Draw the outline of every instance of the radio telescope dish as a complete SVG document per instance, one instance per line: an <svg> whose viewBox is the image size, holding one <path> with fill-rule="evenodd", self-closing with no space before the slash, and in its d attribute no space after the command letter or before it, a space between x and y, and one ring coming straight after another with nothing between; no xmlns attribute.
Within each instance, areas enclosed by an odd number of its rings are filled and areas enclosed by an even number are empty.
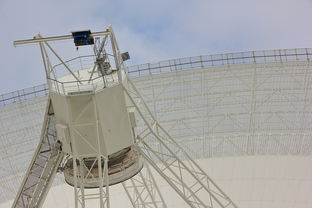
<svg viewBox="0 0 312 208"><path fill-rule="evenodd" d="M311 156L311 99L310 81L311 77L311 49L300 49L261 51L195 57L165 61L153 64L125 67L121 64L123 59L118 51L119 62L107 61L105 54L113 54L101 49L101 42L96 43L95 53L92 57L92 67L72 68L75 62L85 63L86 57L79 57L70 61L64 61L60 56L56 57L62 63L52 66L48 58L48 49L52 55L58 55L47 42L56 39L38 37L34 40L24 41L16 43L38 42L41 47L48 76L48 85L39 86L23 93L19 91L16 96L3 97L2 104L9 104L2 107L3 112L22 112L27 116L40 108L45 117L43 136L23 183L15 202L15 207L20 207L19 201L22 197L22 206L41 207L57 170L64 173L66 182L74 187L76 206L88 206L87 192L91 192L98 202L96 206L109 206L110 185L120 182L133 207L166 207L167 195L163 196L162 187L158 187L159 178L163 178L168 187L172 187L185 203L185 207L236 207L236 206L214 183L202 170L198 163L207 170L213 167L221 166L225 168L212 178L222 175L229 175L239 177L238 173L225 171L233 164L233 160L224 158L226 156L242 156L241 163L249 156L266 155L272 164L280 165L278 160L267 155L286 155ZM99 125L109 117L114 120L112 112L120 118L125 110L121 109L126 109L128 124L122 124L137 134L133 135L134 144L129 146L130 142L123 146L123 142L111 143L107 139L103 144L85 138L96 138L91 135L95 132L115 132L120 139L124 133L113 129L117 126ZM247 202L238 197L248 195L247 182L237 181L235 191L227 190L240 207L250 207ZM195 158L220 157L224 159L214 163L210 161L209 165L192 159L189 155ZM33 127L24 116L20 122L24 132ZM256 166L247 161L254 171L266 168L258 157ZM93 131L89 129L94 127L94 122L89 122L98 115L99 130ZM71 149L71 139L74 134L76 139L76 156ZM118 89L119 80L127 80L122 89ZM295 160L291 157L287 159L289 165L303 160ZM109 100L100 98L113 97L116 105L110 104ZM251 190L264 190L260 183ZM105 157L92 155L96 149ZM284 192L275 187L270 187L281 195ZM41 123L39 116L33 118L34 122ZM201 186L207 184L197 178L208 180L208 187ZM103 78L100 82L93 83L96 78ZM249 171L245 167L240 174L244 174ZM256 199L253 205L262 206ZM305 206L309 207L312 202L306 201ZM21 138L24 145L30 142ZM48 100L45 113L43 105ZM103 88L113 90L104 92ZM308 184L302 188L308 190ZM255 176L252 181L259 181ZM147 164L154 168L149 170ZM268 197L263 194L264 201ZM221 182L221 187L227 187ZM34 136L30 133L27 138ZM21 103L12 104L12 101ZM112 110L107 113L107 108ZM306 177L309 182L311 177ZM73 128L79 126L79 130Z"/></svg>

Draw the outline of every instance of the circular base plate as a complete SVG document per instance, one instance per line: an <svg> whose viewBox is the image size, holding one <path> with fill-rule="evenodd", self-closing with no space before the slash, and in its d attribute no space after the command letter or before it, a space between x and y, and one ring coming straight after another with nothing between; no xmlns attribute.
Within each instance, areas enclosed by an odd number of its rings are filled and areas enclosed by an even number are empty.
<svg viewBox="0 0 312 208"><path fill-rule="evenodd" d="M108 177L109 185L113 185L122 182L131 178L141 171L144 165L143 160L137 151L131 148L127 151L119 151L122 153L113 155L115 157L109 157L108 166ZM77 164L77 169L78 174L77 179L77 185L79 188L82 184L84 188L98 188L100 185L99 172L98 168L97 163L94 158L86 158L87 162L83 165L82 171L80 168L80 163ZM65 180L69 185L74 186L75 184L75 180L73 166L73 160L72 158L67 161L64 171ZM103 180L103 186L106 186L104 178ZM79 169L84 174L80 174ZM80 180L82 176L84 180ZM80 182L83 181L83 183Z"/></svg>

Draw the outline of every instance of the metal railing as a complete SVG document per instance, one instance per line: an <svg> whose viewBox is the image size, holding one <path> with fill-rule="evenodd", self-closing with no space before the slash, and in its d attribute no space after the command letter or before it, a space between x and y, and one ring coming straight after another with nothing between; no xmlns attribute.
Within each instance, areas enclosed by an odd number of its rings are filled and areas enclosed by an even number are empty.
<svg viewBox="0 0 312 208"><path fill-rule="evenodd" d="M222 66L244 64L252 64L275 63L285 62L304 61L308 61L312 60L312 48L302 48L300 49L288 49L268 50L244 52L219 54L211 55L206 55L183 58L173 59L152 63L141 64L141 65L128 66L127 69L131 77L137 77L147 75L158 74L168 72L184 70ZM44 96L48 94L48 88L47 84L42 84L40 85L0 95L0 107L11 104L26 101L38 97Z"/></svg>
<svg viewBox="0 0 312 208"><path fill-rule="evenodd" d="M51 79L49 79L50 85L51 83L50 91L65 95L72 93L81 93L92 92L96 92L107 87L111 87L119 83L117 73L111 73L113 74L103 76L99 76L90 80L86 80L74 81L66 81L62 82L57 80Z"/></svg>
<svg viewBox="0 0 312 208"><path fill-rule="evenodd" d="M96 59L95 55L85 55L87 56L82 56L76 57L72 59L63 62L69 67L69 68L75 72L77 71L79 77L79 71L85 69L93 68ZM60 63L55 65L51 68L51 72L53 70L54 79L57 79L64 76L68 74L68 70L66 68L63 63ZM63 73L65 72L66 74Z"/></svg>
<svg viewBox="0 0 312 208"><path fill-rule="evenodd" d="M131 66L127 67L129 72L133 76L141 76L181 70L184 70L200 68L205 68L218 66L222 66L242 64L258 64L280 62L307 61L312 60L312 48L302 48L300 49L284 49L272 50L252 51L246 52L230 53L210 55L205 55L192 57L173 59L162 61L155 63L150 63L138 65Z"/></svg>
<svg viewBox="0 0 312 208"><path fill-rule="evenodd" d="M18 103L38 97L46 96L48 93L48 88L47 84L42 84L36 86L19 90L4 94L0 95L0 107L15 103Z"/></svg>

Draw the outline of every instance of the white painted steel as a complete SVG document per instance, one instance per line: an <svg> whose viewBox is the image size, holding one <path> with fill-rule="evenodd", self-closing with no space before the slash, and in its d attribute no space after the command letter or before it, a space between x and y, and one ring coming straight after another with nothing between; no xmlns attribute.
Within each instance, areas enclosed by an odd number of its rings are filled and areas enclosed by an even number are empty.
<svg viewBox="0 0 312 208"><path fill-rule="evenodd" d="M312 158L304 156L275 156L263 155L261 156L244 156L220 157L200 159L196 160L199 164L231 197L243 208L308 208L312 207L312 198L309 196L312 191L312 166L306 165L312 163ZM65 184L61 184L52 186L43 207L48 208L69 208L74 207L74 202L72 198L74 191L72 187ZM168 207L179 207L184 208L188 207L172 190L166 182L156 173L152 170L153 175ZM130 202L121 184L110 187L110 198L112 207L129 207ZM11 206L12 201L8 201L0 204L0 208L7 208Z"/></svg>
<svg viewBox="0 0 312 208"><path fill-rule="evenodd" d="M116 183L127 179L133 176L133 175L127 175L132 166L136 167L135 174L143 167L138 165L139 161L138 157L130 157L130 153L129 149L133 144L134 139L132 127L129 118L125 97L123 80L126 76L115 37L111 25L106 29L105 38L98 39L103 47L97 51L98 44L96 40L94 47L96 60L88 81L88 75L80 77L80 71L75 68L71 68L51 46L39 33L35 38L43 41L39 43L45 68L51 102L49 102L49 112L52 111L55 118L54 129L56 129L58 141L61 151L63 145L66 156L64 162L66 166L60 166L60 171L68 171L65 179L70 184L74 186L75 192L75 208L81 207L84 208L89 206L86 202L87 199L97 199L101 208L110 207L109 198L109 190L110 180L115 174L111 170L115 171L116 162L121 163L117 171L123 173ZM51 65L51 54L61 62L61 76L57 69ZM113 73L118 79L114 86L110 86L106 78L111 78ZM16 199L19 200L19 196L27 194L27 187L24 182L20 188L20 193ZM44 198L36 194L29 193L31 200L44 200ZM91 188L98 189L98 193L89 195L85 188ZM20 207L37 207L37 204L22 203ZM37 176L39 181L45 180L45 174L40 174ZM32 176L32 171L28 171L25 175L26 180ZM125 158L130 159L137 159L132 163L126 164ZM100 80L100 87L93 83L94 80ZM97 76L92 80L92 76L96 67ZM58 170L59 163L55 163L53 169ZM39 160L39 155L35 153L34 160ZM49 166L46 165L42 167L44 173ZM107 39L111 41L111 46L105 43ZM83 88L86 87L93 87L87 90ZM69 176L73 175L73 181ZM17 207L15 202L13 208ZM47 185L44 190L48 190ZM58 84L62 85L61 89ZM128 165L132 165L129 169ZM110 171L112 173L109 178Z"/></svg>
<svg viewBox="0 0 312 208"><path fill-rule="evenodd" d="M32 39L25 40L21 40L15 41L13 42L14 46L18 45L27 44L37 43L53 41L60 40L73 39L73 36L71 35L63 35L65 36L48 37L44 38L40 37ZM108 34L107 30L102 32L97 32L91 33L91 36L95 37L98 36L102 36Z"/></svg>
<svg viewBox="0 0 312 208"><path fill-rule="evenodd" d="M61 149L61 144L57 143L57 138L55 126L54 112L51 108L51 103L49 98L48 101L44 117L44 121L42 127L40 141L34 154L31 162L27 170L12 207L20 208L29 207L41 207L44 201L53 181L59 166L63 159L64 155Z"/></svg>
<svg viewBox="0 0 312 208"><path fill-rule="evenodd" d="M51 95L53 106L55 112L58 134L59 138L63 144L64 151L69 154L76 154L79 156L87 156L96 152L102 155L107 156L128 147L133 146L133 135L122 87L119 85L109 88L104 88L103 90L96 93L90 93L67 96L53 93ZM100 131L96 131L98 127ZM99 138L100 143L97 142Z"/></svg>
<svg viewBox="0 0 312 208"><path fill-rule="evenodd" d="M128 78L129 89L124 88L125 92L133 105L136 109L137 113L136 118L142 122L141 128L137 128L135 132L135 144L137 149L148 162L168 183L181 197L191 208L207 208L237 208L234 202L222 190L202 169L176 141L158 122L146 104L143 98L133 83Z"/></svg>
<svg viewBox="0 0 312 208"><path fill-rule="evenodd" d="M304 55L292 49L292 55L286 56L270 55L263 55L263 59L271 59L265 63L247 64L243 62L232 64L231 61L244 59L222 59L221 62L228 62L225 67L209 66L204 64L212 62L195 62L193 58L185 59L185 63L177 64L178 60L170 60L167 65L162 62L155 64L158 68L153 68L151 64L140 71L133 70L132 76L141 75L133 80L145 98L152 111L156 112L156 116L174 138L178 138L183 147L190 151L191 155L197 158L204 157L216 157L242 155L301 155L311 156L311 68L309 60L309 52ZM8 151L14 153L11 162L1 167L5 167L2 172L11 173L1 180L1 188L7 187L14 192L14 183L10 182L9 177L18 177L17 173L11 172L12 167L22 167L15 163L16 159L21 153L20 149L25 147L21 145L16 148L10 144L8 134L17 139L16 132L26 136L27 130L22 125L29 123L29 119L25 119L22 123L15 122L23 118L19 116L21 112L29 116L24 118L38 118L42 115L31 114L31 109L37 110L32 104L38 102L45 103L44 98L36 98L29 101L5 106L0 109L4 119L6 114L9 115L9 120L22 126L10 132L5 126L7 120L2 120L3 132L8 132L3 134L3 159ZM9 198L11 191L4 191L0 195ZM29 141L34 147L37 140L32 137ZM23 99L19 94L16 98L7 101ZM33 120L40 126L41 121ZM14 112L18 119L14 120ZM170 67L161 67L162 64ZM22 110L24 105L29 106ZM144 72L149 76L143 76ZM136 66L131 69L142 67ZM154 73L159 75L148 75ZM202 55L198 60L203 59ZM163 71L173 71L167 73Z"/></svg>
<svg viewBox="0 0 312 208"><path fill-rule="evenodd" d="M146 167L135 176L126 181L123 182L122 185L131 203L134 208L146 208L150 207L159 208L167 208L167 206L160 191L156 181L148 165L146 163L145 165L143 165Z"/></svg>
<svg viewBox="0 0 312 208"><path fill-rule="evenodd" d="M89 187L88 178L98 179L97 187L100 191L97 197L92 194L92 199L98 198L100 208L110 207L109 198L109 167L108 162L110 156L113 162L113 155L132 146L154 167L181 197L189 205L193 208L199 207L206 208L238 208L233 202L179 145L157 121L146 104L140 93L125 73L121 57L112 28L108 27L116 70L112 67L108 58L107 47L103 48L98 52L95 64L98 70L98 77L103 83L103 89L97 90L93 87L92 91L81 91L85 77L78 78L79 71L75 74L47 42L44 42L49 49L61 62L75 81L71 81L77 85L72 92L68 92L67 85L61 92L58 87L54 88L53 84L57 83L65 84L56 75L56 71L48 65L46 71L47 80L49 84L49 90L51 94L51 108L55 114L58 137L61 139L60 145L64 145L68 155L73 158L73 172L75 195L75 207L88 207L85 202L88 196L84 187ZM142 132L137 128L133 129L130 123L127 107L135 107L137 114L136 119L140 119L147 130ZM105 77L114 73L118 75L118 85L109 87L105 81ZM145 146L154 145L157 141L164 151L151 148ZM120 172L124 173L122 180L126 180L133 176L126 175L127 171L120 168ZM93 175L93 168L97 160L98 178ZM145 132L155 137L156 141L150 141ZM47 54L42 53L44 62L50 60ZM106 196L103 200L103 184L106 184ZM163 169L156 164L160 162L167 168ZM147 149L156 155L156 157L145 150ZM41 44L41 50L45 52L45 48ZM27 171L25 178L31 177ZM106 38L104 38L101 45L105 44ZM37 200L44 200L39 195ZM189 183L187 177L193 178ZM158 158L156 152L162 154ZM102 157L104 164L102 173ZM24 183L20 189L24 190ZM87 164L88 160L94 163ZM28 204L22 207L28 208ZM85 174L84 168L88 169ZM91 77L95 68L93 67ZM170 170L169 175L166 170ZM17 207L14 203L13 208Z"/></svg>

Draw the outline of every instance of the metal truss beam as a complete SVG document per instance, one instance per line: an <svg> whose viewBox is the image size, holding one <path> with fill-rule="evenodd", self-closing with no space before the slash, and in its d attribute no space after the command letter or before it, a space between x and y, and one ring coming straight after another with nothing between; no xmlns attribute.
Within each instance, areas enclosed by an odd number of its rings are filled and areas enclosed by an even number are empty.
<svg viewBox="0 0 312 208"><path fill-rule="evenodd" d="M202 208L238 208L234 203L199 166L189 155L168 133L157 121L147 106L139 92L130 79L128 79L129 89L124 88L126 94L137 111L137 119L141 119L144 125L141 129L137 129L135 142L137 150L140 151L143 156L168 183L181 197L190 207Z"/></svg>
<svg viewBox="0 0 312 208"><path fill-rule="evenodd" d="M145 164L145 168L140 171L137 175L122 183L122 184L131 203L133 207L134 208L167 208L167 205L166 205L160 192L156 182L147 164Z"/></svg>
<svg viewBox="0 0 312 208"><path fill-rule="evenodd" d="M57 143L57 139L53 109L51 107L51 102L49 98L47 106L42 130L41 139L32 160L28 170L25 175L22 185L21 185L17 196L13 204L12 208L22 208L37 207L41 207L47 194L47 193L60 164L64 156L61 150L60 144Z"/></svg>
<svg viewBox="0 0 312 208"><path fill-rule="evenodd" d="M83 159L75 156L73 157L74 179L74 184L75 204L75 208L93 207L95 205L90 205L89 201L96 201L97 199L100 208L110 208L109 191L109 186L106 184L109 184L108 175L108 159L109 158L97 155L97 159L93 160L93 165L88 167ZM86 180L90 180L92 178L98 182L98 187L91 189L86 189L84 185ZM95 164L98 166L97 171L98 177L94 176L93 168ZM104 165L102 168L102 163Z"/></svg>
<svg viewBox="0 0 312 208"><path fill-rule="evenodd" d="M14 41L13 44L14 46L18 45L27 44L38 43L52 41L56 41L69 39L73 39L73 36L71 35L62 35L64 36L59 36L49 37L43 38L43 37L31 39L26 40L22 40ZM91 33L91 36L95 37L100 36L106 35L110 33L108 31L104 31L102 32L97 32Z"/></svg>

